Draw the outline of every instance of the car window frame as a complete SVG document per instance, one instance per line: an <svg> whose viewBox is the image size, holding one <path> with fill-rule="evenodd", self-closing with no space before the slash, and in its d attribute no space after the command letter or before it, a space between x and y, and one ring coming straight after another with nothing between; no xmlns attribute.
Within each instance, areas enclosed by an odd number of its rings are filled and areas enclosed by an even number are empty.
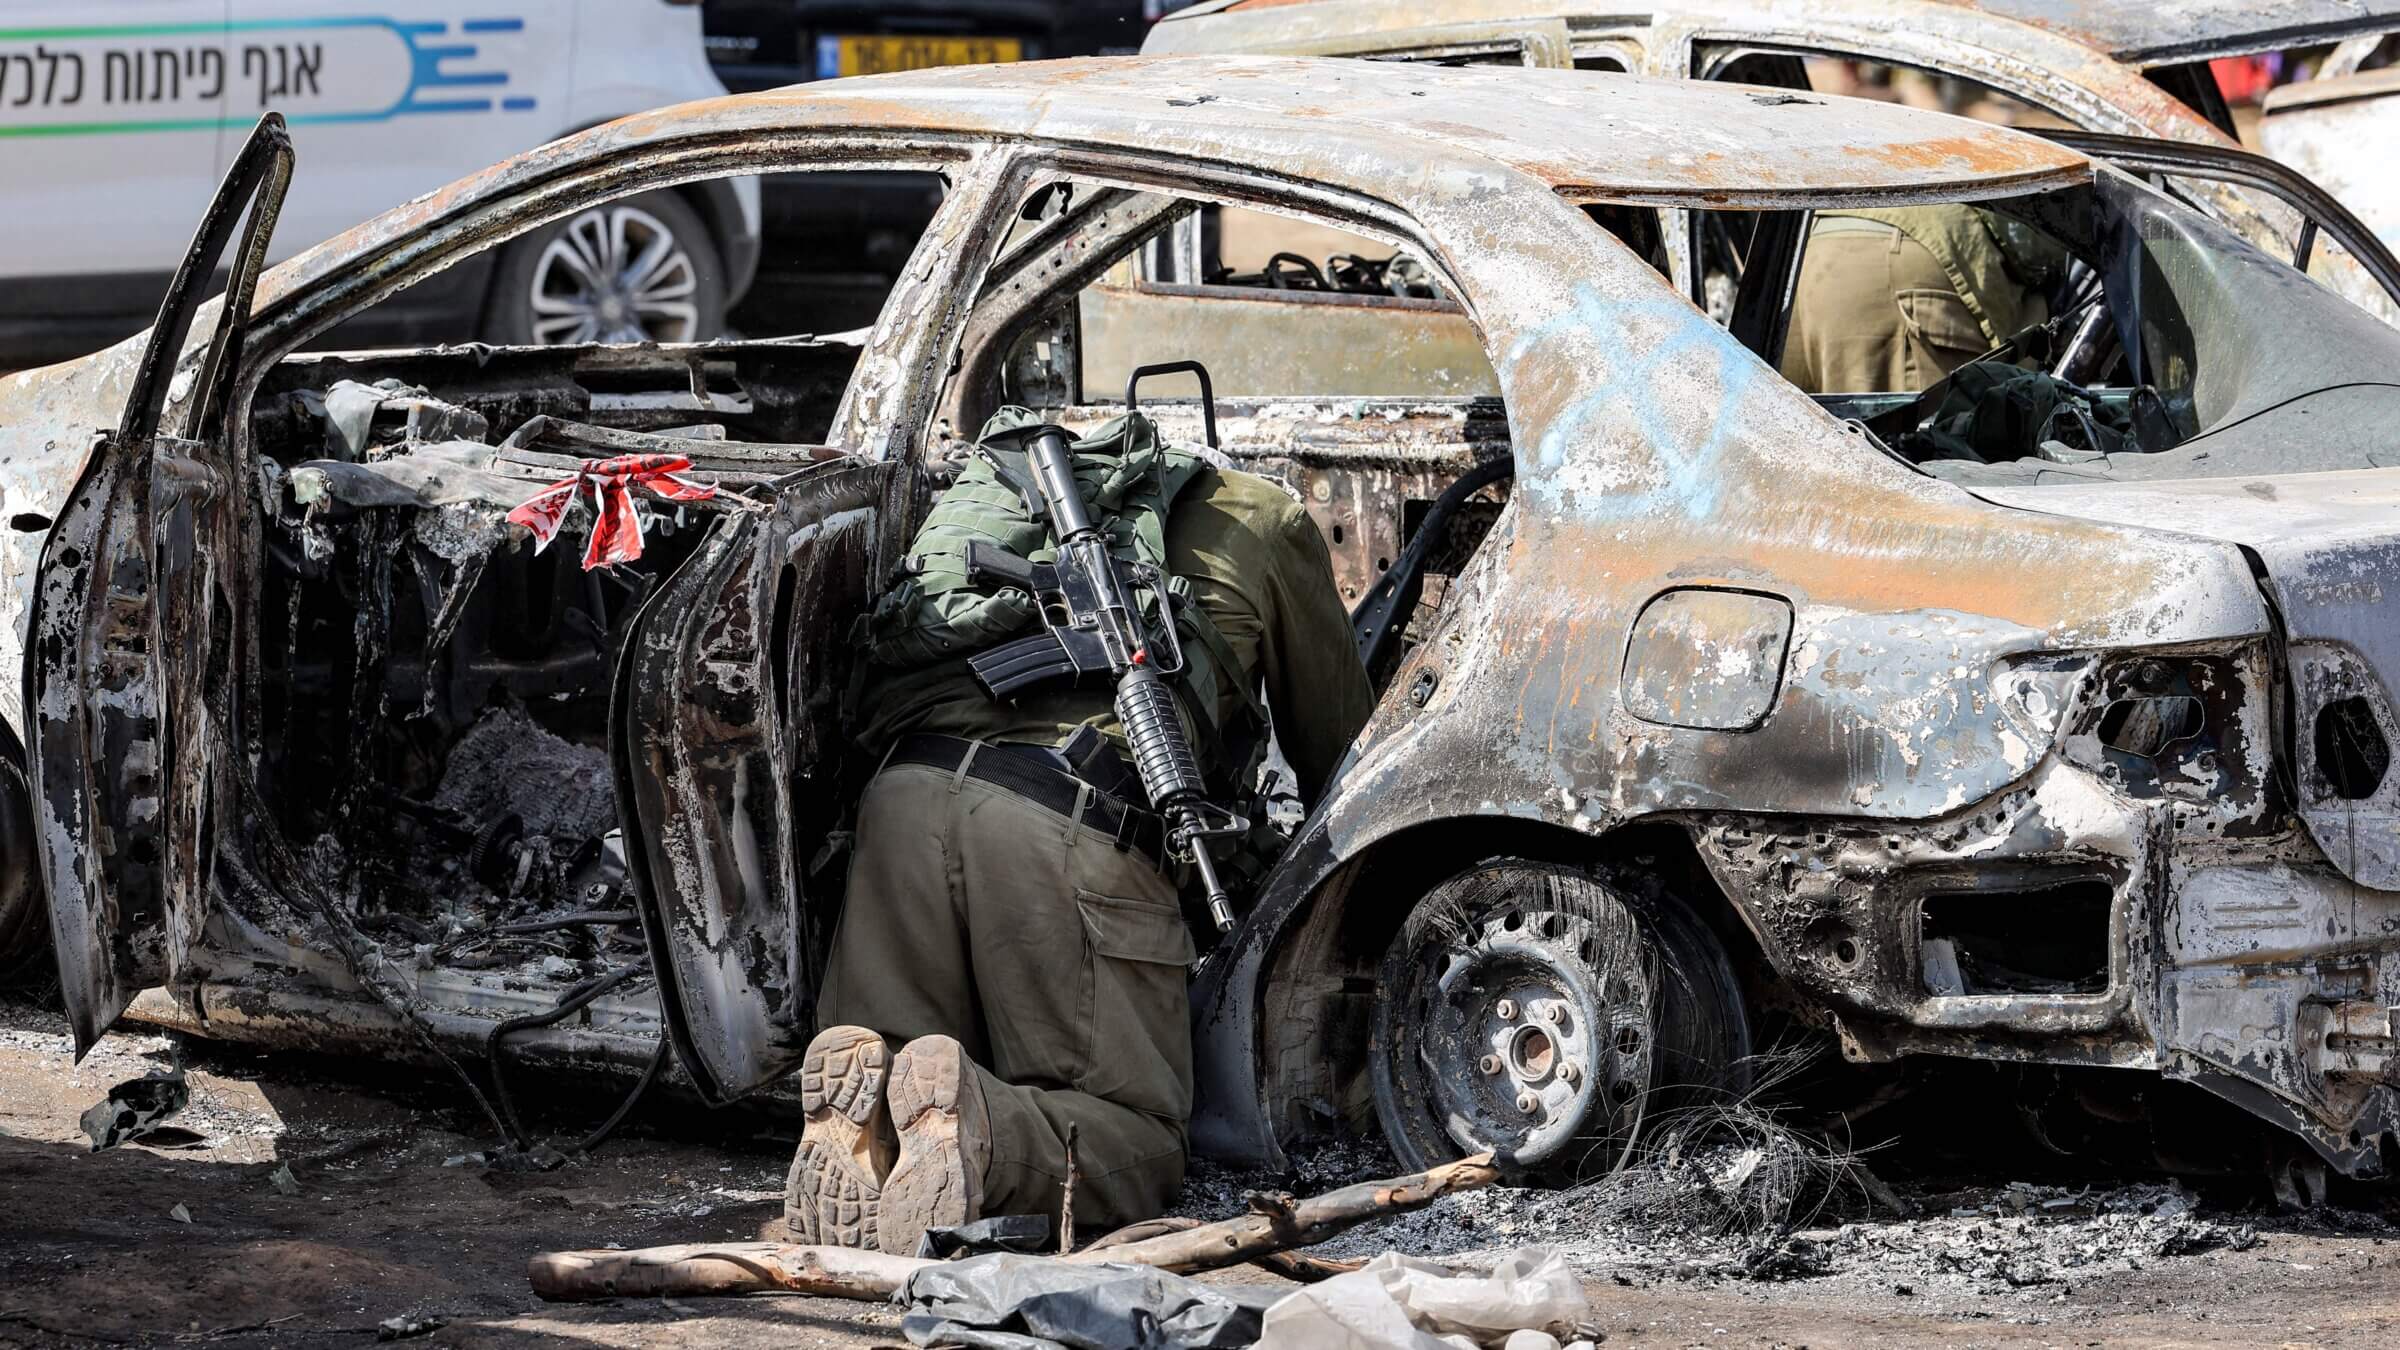
<svg viewBox="0 0 2400 1350"><path fill-rule="evenodd" d="M1343 33L1324 37L1268 44L1275 54L1424 62L1457 61L1462 64L1506 64L1468 59L1514 50L1522 67L1571 67L1577 35L1562 17L1445 22L1369 33Z"/></svg>
<svg viewBox="0 0 2400 1350"><path fill-rule="evenodd" d="M1031 192L1045 180L1071 179L1083 185L1165 195L1199 204L1258 210L1353 233L1412 252L1433 272L1450 300L1412 302L1418 306L1454 307L1470 324L1486 360L1499 369L1499 357L1456 268L1423 225L1394 201L1330 187L1297 188L1288 180L1212 162L1158 156L1138 165L1108 152L995 141L994 147L1005 159L994 174L995 189L984 201L983 238L999 238ZM963 301L955 330L934 358L917 364L927 416L916 434L920 445L931 446L944 434L957 435L958 383L968 372L970 354L959 345L983 299L985 280L1002 259L988 248L958 280ZM1065 277L1017 306L1021 315L1034 316L1066 294L1080 292L1071 278ZM1277 294L1265 289L1179 286L1171 293L1232 291L1249 300ZM986 340L1002 356L1024 329L1010 326ZM1140 259L1150 246L1146 241L1111 260ZM1389 298L1326 295L1310 303ZM1470 400L1468 395L1425 395L1419 401Z"/></svg>
<svg viewBox="0 0 2400 1350"><path fill-rule="evenodd" d="M1575 30L1562 18L1533 18L1492 22L1449 23L1275 45L1276 53L1429 64L1447 63L1468 50L1495 51L1514 43L1523 69L1576 69L1579 60L1600 56L1616 62L1628 76L1643 74L1647 51L1635 30ZM1146 295L1236 299L1269 303L1334 304L1399 311L1464 310L1455 300L1216 286L1182 277L1198 277L1199 225L1196 215L1173 224L1151 244L1132 254L1130 288ZM1657 226L1668 263L1668 276L1680 293L1696 288L1688 241L1689 213L1672 207L1642 206L1658 214ZM1158 271L1172 271L1176 280L1161 279Z"/></svg>
<svg viewBox="0 0 2400 1350"><path fill-rule="evenodd" d="M388 239L378 239L374 220L338 238L372 241L263 307L250 319L250 339L227 407L246 410L273 368L319 336L424 279L581 210L643 192L709 180L785 172L911 171L941 174L950 186L868 333L825 439L826 446L876 459L898 458L919 448L891 430L911 424L905 414L894 423L881 411L883 391L906 386L903 369L914 353L884 342L916 308L905 299L938 290L955 261L944 245L957 227L981 219L972 202L998 167L983 139L927 132L896 144L893 137L800 130L730 144L695 133L628 151L596 145L559 173L474 199ZM248 453L249 418L236 415L229 430ZM728 458L739 457L741 442L727 442ZM660 344L663 351L706 344Z"/></svg>
<svg viewBox="0 0 2400 1350"><path fill-rule="evenodd" d="M1604 51L1586 35L1572 32L1563 18L1443 23L1368 34L1348 34L1317 40L1275 44L1274 51L1284 55L1317 55L1364 60L1509 67L1506 60L1481 59L1514 53L1516 68L1573 68L1577 58L1588 54L1605 55L1634 70L1630 44L1610 43ZM1451 301L1332 292L1252 292L1250 288L1233 288L1243 292L1242 299L1293 300L1309 295L1305 303L1374 303L1401 299L1403 309L1430 305L1451 308ZM1132 288L1145 294L1182 295L1219 290L1199 281L1162 280L1153 273L1153 260L1147 249L1133 257ZM1197 218L1175 224L1159 239L1179 275L1199 256Z"/></svg>
<svg viewBox="0 0 2400 1350"><path fill-rule="evenodd" d="M2160 176L2195 179L2263 192L2293 210L2302 220L2302 230L2291 243L2293 254L2282 260L2307 276L2312 247L2322 235L2343 249L2384 291L2395 307L2400 307L2400 260L2383 240L2338 199L2295 168L2253 151L2050 127L2033 133L2154 184Z"/></svg>

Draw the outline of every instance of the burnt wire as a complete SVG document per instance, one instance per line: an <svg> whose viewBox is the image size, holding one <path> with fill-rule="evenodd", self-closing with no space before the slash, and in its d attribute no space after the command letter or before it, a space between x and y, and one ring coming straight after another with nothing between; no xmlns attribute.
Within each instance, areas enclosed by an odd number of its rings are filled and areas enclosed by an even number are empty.
<svg viewBox="0 0 2400 1350"><path fill-rule="evenodd" d="M547 1011L506 1019L495 1026L486 1038L486 1049L496 1101L506 1136L520 1153L530 1151L533 1142L524 1129L509 1090L501 1048L502 1039L515 1032L551 1025L585 1008L603 994L651 970L651 960L645 956L628 965L591 977L572 988ZM593 1142L606 1137L656 1076L663 1055L656 1055L632 1094L598 1131ZM663 1035L660 1050L666 1046Z"/></svg>
<svg viewBox="0 0 2400 1350"><path fill-rule="evenodd" d="M289 848L280 833L270 828L255 832L254 844L269 872L264 889L283 895L304 897L328 929L334 945L354 979L391 1013L425 1051L454 1073L495 1130L505 1135L508 1127L468 1070L444 1049L431 1030L408 985L388 973L389 962L380 948L363 934L303 857ZM231 775L237 784L245 814L258 821L273 819L250 773L238 771ZM237 864L237 852L219 853L219 862Z"/></svg>
<svg viewBox="0 0 2400 1350"><path fill-rule="evenodd" d="M2400 382L2361 380L2341 382L2304 391L2257 409L2237 419L2205 430L2182 441L2172 448L2182 449L2214 436L2230 431L2260 417L2280 410L2290 405L2321 394L2356 388L2400 389Z"/></svg>
<svg viewBox="0 0 2400 1350"><path fill-rule="evenodd" d="M662 1032L652 1056L635 1085L610 1116L575 1146L576 1154L589 1154L598 1148L617 1128L654 1083L666 1064L671 1048L669 1038Z"/></svg>
<svg viewBox="0 0 2400 1350"><path fill-rule="evenodd" d="M633 924L638 917L631 911L588 911L545 919L514 922L495 926L490 932L499 936L515 936L541 933L585 926L611 925L620 926Z"/></svg>

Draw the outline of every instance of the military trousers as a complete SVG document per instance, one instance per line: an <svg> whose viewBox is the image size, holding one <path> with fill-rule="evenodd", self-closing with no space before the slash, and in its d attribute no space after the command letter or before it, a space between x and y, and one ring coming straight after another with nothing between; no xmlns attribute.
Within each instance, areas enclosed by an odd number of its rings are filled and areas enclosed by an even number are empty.
<svg viewBox="0 0 2400 1350"><path fill-rule="evenodd" d="M989 1114L992 1148L982 1190L984 1214L1058 1214L1069 1130L1075 1128L1077 1226L1115 1227L1164 1213L1184 1177L1193 1074L1186 976L1195 951L1171 882L1139 851L1120 850L1109 836L967 772L895 763L877 774L862 797L844 912L837 928L819 1014L821 1025L857 1024L898 1045L932 1033L954 1036L972 1058Z"/></svg>
<svg viewBox="0 0 2400 1350"><path fill-rule="evenodd" d="M1810 236L1791 308L1791 321L1781 361L1781 374L1810 393L1916 392L1927 387L1992 345L1953 281L1930 250L1900 230L1879 221L1834 217L1820 220Z"/></svg>

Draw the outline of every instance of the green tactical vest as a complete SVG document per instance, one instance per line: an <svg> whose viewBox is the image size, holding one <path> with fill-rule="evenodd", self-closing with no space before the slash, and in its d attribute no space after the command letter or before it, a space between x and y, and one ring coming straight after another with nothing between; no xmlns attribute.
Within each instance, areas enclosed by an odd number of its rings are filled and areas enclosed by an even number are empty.
<svg viewBox="0 0 2400 1350"><path fill-rule="evenodd" d="M1047 525L980 455L969 460L955 483L938 500L908 550L912 573L886 592L870 617L869 659L888 668L915 669L972 655L1034 631L1039 622L1033 598L1017 588L967 578L965 558L968 542L979 539L1034 562L1053 562L1057 553ZM1197 456L1163 446L1150 419L1135 412L1112 420L1071 446L1075 477L1089 510L1119 559L1167 571L1165 520L1175 500L1207 465ZM1247 718L1263 721L1262 711L1220 633L1181 577L1169 578L1187 670L1175 682L1204 762L1244 756L1215 722L1220 686L1228 683ZM1045 421L1027 409L1008 406L987 421L978 439ZM1145 619L1156 622L1154 604L1144 592Z"/></svg>

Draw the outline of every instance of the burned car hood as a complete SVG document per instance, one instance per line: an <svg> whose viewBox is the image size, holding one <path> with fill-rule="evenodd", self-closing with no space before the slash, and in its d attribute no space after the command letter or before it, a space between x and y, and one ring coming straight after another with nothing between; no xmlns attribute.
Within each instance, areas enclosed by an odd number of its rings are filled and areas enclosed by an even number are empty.
<svg viewBox="0 0 2400 1350"><path fill-rule="evenodd" d="M2168 531L2239 545L2252 557L2287 640L2292 687L2291 752L2300 814L2326 855L2354 881L2379 889L2400 889L2400 774L2391 773L2392 748L2400 736L2400 469L2366 469L2305 474L2166 481L1972 489L1997 504L2059 516Z"/></svg>

